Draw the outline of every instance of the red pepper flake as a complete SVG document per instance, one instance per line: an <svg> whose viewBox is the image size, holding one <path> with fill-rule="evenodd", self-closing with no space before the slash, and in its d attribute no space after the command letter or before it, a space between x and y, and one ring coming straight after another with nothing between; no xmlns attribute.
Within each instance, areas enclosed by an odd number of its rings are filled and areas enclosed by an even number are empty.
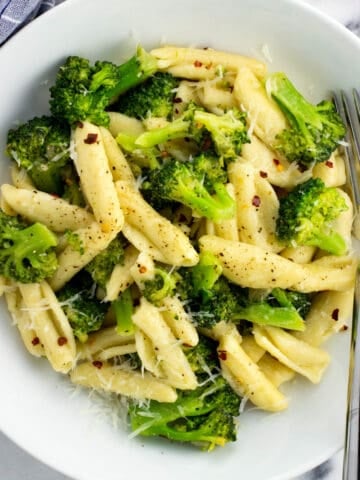
<svg viewBox="0 0 360 480"><path fill-rule="evenodd" d="M93 366L99 369L101 369L103 365L103 362L99 361L100 360L96 360L92 362Z"/></svg>
<svg viewBox="0 0 360 480"><path fill-rule="evenodd" d="M39 345L40 344L40 340L39 337L34 337L31 342L33 346Z"/></svg>
<svg viewBox="0 0 360 480"><path fill-rule="evenodd" d="M182 103L183 100L181 99L183 98L177 97L176 96L173 100L173 103Z"/></svg>
<svg viewBox="0 0 360 480"><path fill-rule="evenodd" d="M343 331L344 331L348 330L348 326L347 325L343 325L341 329Z"/></svg>
<svg viewBox="0 0 360 480"><path fill-rule="evenodd" d="M325 162L325 165L330 168L333 168L334 166L334 165L332 161L329 160Z"/></svg>
<svg viewBox="0 0 360 480"><path fill-rule="evenodd" d="M84 139L84 143L88 144L92 144L97 142L98 133L89 133L86 139Z"/></svg>
<svg viewBox="0 0 360 480"><path fill-rule="evenodd" d="M218 350L218 356L221 360L225 361L227 358L227 351L225 350Z"/></svg>
<svg viewBox="0 0 360 480"><path fill-rule="evenodd" d="M76 123L76 126L79 128L83 128L84 126L83 122L79 121Z"/></svg>
<svg viewBox="0 0 360 480"><path fill-rule="evenodd" d="M140 265L139 272L140 273L142 274L145 273L147 270L146 266L142 265L141 267Z"/></svg>
<svg viewBox="0 0 360 480"><path fill-rule="evenodd" d="M339 308L337 308L333 310L332 315L331 315L333 320L338 321L339 315Z"/></svg>
<svg viewBox="0 0 360 480"><path fill-rule="evenodd" d="M273 161L273 162L277 167L280 163L280 161L278 159L274 158Z"/></svg>
<svg viewBox="0 0 360 480"><path fill-rule="evenodd" d="M259 207L261 204L261 200L259 196L255 195L252 200L252 205L256 207Z"/></svg>
<svg viewBox="0 0 360 480"><path fill-rule="evenodd" d="M263 171L261 171L259 172L260 176L260 177L265 178L269 177L268 176L267 172Z"/></svg>
<svg viewBox="0 0 360 480"><path fill-rule="evenodd" d="M59 337L57 341L58 345L61 346L65 345L68 341L66 337Z"/></svg>
<svg viewBox="0 0 360 480"><path fill-rule="evenodd" d="M200 60L195 60L194 62L194 66L198 68L202 66L202 62L198 61Z"/></svg>

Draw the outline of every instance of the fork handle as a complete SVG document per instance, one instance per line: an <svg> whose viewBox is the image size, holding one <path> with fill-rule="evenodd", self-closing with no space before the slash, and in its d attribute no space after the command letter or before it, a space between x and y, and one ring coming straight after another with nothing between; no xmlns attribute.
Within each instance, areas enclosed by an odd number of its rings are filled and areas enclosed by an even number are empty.
<svg viewBox="0 0 360 480"><path fill-rule="evenodd" d="M355 480L360 478L359 461L359 439L360 427L359 429L360 417L359 411L360 407L360 330L359 326L360 318L360 285L359 274L357 274L355 286L355 293L353 314L353 318L350 352L349 378L347 415L343 474L343 480Z"/></svg>

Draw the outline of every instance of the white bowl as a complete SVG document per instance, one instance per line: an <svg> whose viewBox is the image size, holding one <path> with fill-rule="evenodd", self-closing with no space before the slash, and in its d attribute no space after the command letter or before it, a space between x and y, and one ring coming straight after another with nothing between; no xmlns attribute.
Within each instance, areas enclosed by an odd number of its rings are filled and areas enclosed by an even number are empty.
<svg viewBox="0 0 360 480"><path fill-rule="evenodd" d="M67 379L53 372L45 361L32 358L25 352L16 329L12 327L5 306L1 304L0 341L2 384L0 399L0 428L19 445L36 457L56 469L79 480L115 480L129 476L133 480L140 480L145 475L158 480L193 478L215 479L240 477L247 480L287 479L308 470L333 454L343 444L348 350L348 335L340 334L328 343L327 348L332 356L332 362L321 384L316 387L300 379L285 387L291 399L289 409L282 414L269 414L253 409L241 416L238 441L210 454L161 440L129 439L126 430L114 428L106 415L102 415L85 392L73 397ZM0 64L1 68L0 151L4 151L7 130L17 120L24 120L47 111L48 85L53 79L56 68L68 54L78 54L93 59L122 60L133 51L137 42L148 48L165 42L182 45L209 46L262 58L265 44L272 58L271 70L284 70L303 92L314 100L321 100L330 89L360 86L360 41L340 25L298 2L290 0L196 0L121 0L68 0L61 5L32 23L0 49ZM0 177L1 183L8 178L7 161L2 154Z"/></svg>

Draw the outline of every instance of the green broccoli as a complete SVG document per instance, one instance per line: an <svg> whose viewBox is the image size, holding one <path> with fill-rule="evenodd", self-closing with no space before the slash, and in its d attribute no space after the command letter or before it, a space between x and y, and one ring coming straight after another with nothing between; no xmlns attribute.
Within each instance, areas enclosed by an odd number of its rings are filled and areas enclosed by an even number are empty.
<svg viewBox="0 0 360 480"><path fill-rule="evenodd" d="M344 199L336 188L330 188L325 186L324 182L320 179L309 179L309 180L297 186L286 196L280 199L279 215L277 219L276 228L277 237L287 245L306 245L315 246L334 255L344 255L348 249L345 241L341 235L331 230L331 223L343 212L348 208Z"/></svg>
<svg viewBox="0 0 360 480"><path fill-rule="evenodd" d="M154 304L159 304L165 297L173 295L176 287L177 277L176 273L171 273L161 267L157 266L155 269L153 278L145 281L143 286L142 295L150 302Z"/></svg>
<svg viewBox="0 0 360 480"><path fill-rule="evenodd" d="M194 122L198 125L202 126L210 133L216 153L225 160L230 161L235 159L240 155L241 151L242 145L250 142L247 132L246 119L246 113L242 112L235 108L232 108L222 115L218 115L200 110L196 110L194 114Z"/></svg>
<svg viewBox="0 0 360 480"><path fill-rule="evenodd" d="M6 150L8 155L22 168L26 171L33 182L36 188L46 192L62 195L64 188L64 169L70 160L70 129L68 125L52 117L46 116L34 118L16 128L12 129L8 132L7 146Z"/></svg>
<svg viewBox="0 0 360 480"><path fill-rule="evenodd" d="M197 345L193 347L182 347L188 361L200 384L208 379L213 379L214 375L218 375L220 371L220 365L217 350L217 342L209 338L199 334L199 341Z"/></svg>
<svg viewBox="0 0 360 480"><path fill-rule="evenodd" d="M50 89L51 96L50 105L51 112L54 116L71 124L81 121L87 120L97 125L108 126L110 120L106 108L123 93L143 82L157 70L157 60L149 54L143 48L138 47L136 54L126 62L119 66L107 61L97 61L93 67L87 59L71 55L59 69L55 83Z"/></svg>
<svg viewBox="0 0 360 480"><path fill-rule="evenodd" d="M181 299L186 302L194 322L200 327L211 328L220 321L238 323L241 328L244 321L264 325L270 325L293 330L304 330L303 316L305 316L309 308L310 301L307 295L279 289L275 289L263 299L256 299L253 291L238 286L227 280L222 274L221 266L215 256L209 252L201 252L198 264L193 267L179 269L181 279L178 290Z"/></svg>
<svg viewBox="0 0 360 480"><path fill-rule="evenodd" d="M129 90L126 95L120 97L113 109L128 116L143 119L149 117L159 117L170 118L173 110L174 100L179 82L175 77L168 73L162 72L158 72L140 85Z"/></svg>
<svg viewBox="0 0 360 480"><path fill-rule="evenodd" d="M142 169L145 168L152 170L159 167L160 165L159 159L161 158L161 151L154 147L146 148L141 148L135 144L137 137L121 132L116 136L116 141L125 152L130 155L132 161Z"/></svg>
<svg viewBox="0 0 360 480"><path fill-rule="evenodd" d="M222 377L218 376L213 382L209 382L192 391L185 391L179 392L177 401L173 403L161 403L151 400L149 406L140 406L136 404L131 404L129 409L131 429L138 432L143 436L159 436L180 442L188 442L200 446L208 452L217 446L224 446L227 442L236 440L237 428L235 417L239 415L240 399L233 391Z"/></svg>
<svg viewBox="0 0 360 480"><path fill-rule="evenodd" d="M202 109L194 103L190 102L180 117L170 122L163 127L147 131L139 135L135 140L135 144L138 148L147 149L168 142L168 141L180 138L191 138L200 145L204 139L205 132L201 125L194 121L194 116L197 111Z"/></svg>
<svg viewBox="0 0 360 480"><path fill-rule="evenodd" d="M210 151L208 152L203 152L192 159L192 166L193 170L203 177L203 183L205 187L210 193L214 193L214 185L219 183L226 184L228 181L228 177L226 169L223 160Z"/></svg>
<svg viewBox="0 0 360 480"><path fill-rule="evenodd" d="M118 335L131 335L134 333L135 329L132 319L133 309L133 300L130 286L125 291L121 293L117 299L112 302L112 306L115 316L117 327L116 327Z"/></svg>
<svg viewBox="0 0 360 480"><path fill-rule="evenodd" d="M104 321L106 313L109 307L109 304L96 299L94 285L91 277L86 271L81 271L76 275L56 294L73 330L74 334L82 343L87 341L89 333L100 329Z"/></svg>
<svg viewBox="0 0 360 480"><path fill-rule="evenodd" d="M116 264L123 264L124 260L124 241L122 236L118 235L115 239L111 241L107 248L98 254L91 262L86 265L85 270L90 273L95 283L104 289Z"/></svg>
<svg viewBox="0 0 360 480"><path fill-rule="evenodd" d="M235 203L233 199L229 194L221 181L212 184L214 195L210 194L203 184L203 175L195 171L190 162L182 162L172 159L167 162L161 167L152 171L147 180L147 189L151 191L151 195L153 199L172 201L181 203L189 207L201 216L204 216L216 222L227 219L233 218L235 214Z"/></svg>
<svg viewBox="0 0 360 480"><path fill-rule="evenodd" d="M274 148L281 153L290 161L296 161L306 165L326 161L338 146L339 142L344 138L346 130L341 118L336 111L334 104L330 101L323 101L315 106L308 102L296 89L284 73L278 72L269 76L266 82L266 89L284 113L290 124L290 128L284 130L277 135Z"/></svg>
<svg viewBox="0 0 360 480"><path fill-rule="evenodd" d="M29 226L18 217L10 216L0 210L0 274L9 279L15 280L22 283L33 283L40 282L46 278L52 276L58 267L58 263L55 251L57 240L54 234L44 225L40 223L35 223Z"/></svg>

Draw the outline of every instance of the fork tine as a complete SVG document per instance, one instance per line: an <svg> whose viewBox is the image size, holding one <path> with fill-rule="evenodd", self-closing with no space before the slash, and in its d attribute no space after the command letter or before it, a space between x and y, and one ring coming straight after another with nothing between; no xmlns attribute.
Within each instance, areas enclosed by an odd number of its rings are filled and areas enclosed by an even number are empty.
<svg viewBox="0 0 360 480"><path fill-rule="evenodd" d="M338 94L334 93L333 97L336 108L347 128L347 132L345 138L346 145L344 149L345 162L346 166L347 174L350 184L350 188L355 211L354 230L355 236L360 239L360 186L358 178L358 173L360 166L360 97L358 92L355 88L353 91L353 101L349 99L348 95L343 91Z"/></svg>
<svg viewBox="0 0 360 480"><path fill-rule="evenodd" d="M351 333L348 386L347 414L343 472L342 480L352 480L359 477L359 417L360 395L360 332L359 325L360 303L360 289L359 272L356 277L353 315ZM334 102L337 110L347 128L347 131L345 139L348 145L344 149L346 167L347 171L356 214L354 221L354 234L360 239L360 224L359 220L360 192L359 182L357 174L360 164L360 94L355 88L352 93L352 99L350 100L344 91L333 95Z"/></svg>

